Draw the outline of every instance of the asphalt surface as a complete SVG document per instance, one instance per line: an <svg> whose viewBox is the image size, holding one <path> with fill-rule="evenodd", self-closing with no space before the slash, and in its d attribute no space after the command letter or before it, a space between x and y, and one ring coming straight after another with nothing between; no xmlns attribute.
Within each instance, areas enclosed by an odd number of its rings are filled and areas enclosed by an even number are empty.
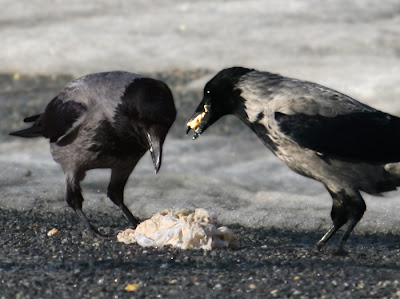
<svg viewBox="0 0 400 299"><path fill-rule="evenodd" d="M267 298L271 297L286 298L398 298L400 294L400 234L354 234L348 245L348 254L341 256L334 255L334 247L329 246L322 252L314 251L313 246L323 232L305 232L253 229L236 226L231 227L240 239L239 250L221 249L210 251L188 251L169 248L142 248L136 245L126 245L118 242L93 239L82 233L78 217L70 210L58 213L37 210L21 211L0 209L0 247L1 251L0 270L0 298L231 298ZM91 215L94 223L105 227L102 231L111 233L123 228L125 222L117 212ZM55 227L60 231L58 235L49 237L46 232ZM134 291L124 290L129 284Z"/></svg>

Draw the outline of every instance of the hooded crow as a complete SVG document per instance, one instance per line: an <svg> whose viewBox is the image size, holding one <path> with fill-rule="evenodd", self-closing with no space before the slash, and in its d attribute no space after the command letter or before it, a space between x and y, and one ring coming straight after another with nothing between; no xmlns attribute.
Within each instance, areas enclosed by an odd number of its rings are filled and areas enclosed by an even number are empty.
<svg viewBox="0 0 400 299"><path fill-rule="evenodd" d="M60 164L66 176L66 200L83 221L91 234L100 237L104 237L89 221L82 210L83 198L81 192L80 182L84 179L86 171L97 168L111 168L111 176L107 195L122 211L135 228L139 221L134 217L124 203L123 191L127 181L134 168L143 155L149 150L151 154L156 174L160 169L162 157L162 147L167 134L176 117L176 111L172 94L168 86L163 82L132 73L120 71L113 71L86 75L71 82L49 103L42 114L26 118L24 122L34 122L32 127L9 134L24 137L44 137L49 139L51 151L54 160Z"/></svg>
<svg viewBox="0 0 400 299"><path fill-rule="evenodd" d="M315 246L319 249L345 224L349 223L339 243L338 251L342 253L344 245L350 234L365 212L366 205L359 191L379 196L383 192L394 190L400 185L400 164L396 164L400 159L400 118L384 113L359 102L339 92L314 83L293 79L270 73L239 67L234 67L221 71L206 84L202 101L187 124L187 131L194 130L193 140L224 115L233 114L246 124L279 159L295 172L321 182L329 192L333 200L331 215L333 225Z"/></svg>

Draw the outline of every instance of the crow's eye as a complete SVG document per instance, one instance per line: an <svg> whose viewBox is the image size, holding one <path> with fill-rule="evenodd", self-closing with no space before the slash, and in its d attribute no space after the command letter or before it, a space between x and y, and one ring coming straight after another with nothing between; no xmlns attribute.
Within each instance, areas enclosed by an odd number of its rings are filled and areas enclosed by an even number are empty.
<svg viewBox="0 0 400 299"><path fill-rule="evenodd" d="M208 94L210 94L210 90L206 90L206 94L210 95Z"/></svg>

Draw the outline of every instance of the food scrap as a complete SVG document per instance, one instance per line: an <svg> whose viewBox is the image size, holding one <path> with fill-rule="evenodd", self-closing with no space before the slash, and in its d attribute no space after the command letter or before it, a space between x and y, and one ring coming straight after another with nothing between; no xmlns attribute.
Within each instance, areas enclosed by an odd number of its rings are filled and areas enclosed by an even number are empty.
<svg viewBox="0 0 400 299"><path fill-rule="evenodd" d="M133 292L137 291L139 289L139 285L137 284L127 284L125 288L126 291Z"/></svg>
<svg viewBox="0 0 400 299"><path fill-rule="evenodd" d="M204 105L204 111L196 116L193 120L188 122L187 125L189 127L192 129L196 129L199 125L201 121L202 121L206 114L207 113L208 113L210 109L210 105Z"/></svg>
<svg viewBox="0 0 400 299"><path fill-rule="evenodd" d="M118 241L128 244L133 243L137 243L141 246L146 247L161 247L168 245L176 248L187 249L196 249L211 250L215 248L238 248L238 240L234 233L227 227L221 227L217 228L213 223L213 219L208 211L204 209L196 209L195 211L187 210L165 210L156 214L149 219L139 224L135 230L129 229L119 233L117 236Z"/></svg>
<svg viewBox="0 0 400 299"><path fill-rule="evenodd" d="M196 129L201 121L204 117L206 113L207 112L203 112L198 115L191 121L187 123L187 127L188 126L192 129Z"/></svg>

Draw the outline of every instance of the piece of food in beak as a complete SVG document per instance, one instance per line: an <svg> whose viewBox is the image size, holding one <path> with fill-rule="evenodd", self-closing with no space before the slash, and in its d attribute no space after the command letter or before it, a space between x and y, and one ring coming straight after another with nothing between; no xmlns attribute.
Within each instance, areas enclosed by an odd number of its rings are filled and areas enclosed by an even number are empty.
<svg viewBox="0 0 400 299"><path fill-rule="evenodd" d="M192 120L187 123L187 126L194 130L195 129L197 128L201 121L204 117L206 114L206 112L203 112L198 115Z"/></svg>
<svg viewBox="0 0 400 299"><path fill-rule="evenodd" d="M196 116L196 117L188 122L187 121L187 126L194 130L198 127L200 123L203 119L205 116L208 111L209 113L210 105L204 105L204 111Z"/></svg>

